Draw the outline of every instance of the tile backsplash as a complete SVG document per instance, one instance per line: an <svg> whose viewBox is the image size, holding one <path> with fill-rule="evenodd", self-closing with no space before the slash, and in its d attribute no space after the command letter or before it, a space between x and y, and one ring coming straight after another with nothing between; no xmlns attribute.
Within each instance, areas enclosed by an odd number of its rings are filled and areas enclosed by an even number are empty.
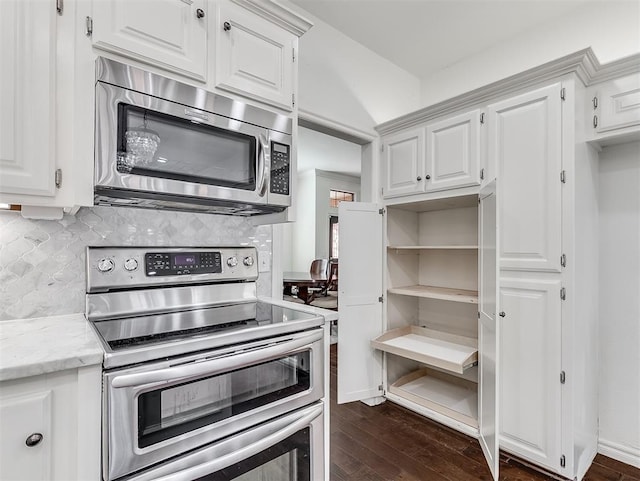
<svg viewBox="0 0 640 481"><path fill-rule="evenodd" d="M67 215L57 221L25 219L17 212L0 212L0 320L19 319L83 312L85 308L85 246L125 245L129 246L203 246L248 245L255 246L259 251L271 253L272 226L253 226L249 219L242 217L97 206L92 208L82 208L75 216ZM261 273L257 283L259 295L271 295L271 273Z"/></svg>

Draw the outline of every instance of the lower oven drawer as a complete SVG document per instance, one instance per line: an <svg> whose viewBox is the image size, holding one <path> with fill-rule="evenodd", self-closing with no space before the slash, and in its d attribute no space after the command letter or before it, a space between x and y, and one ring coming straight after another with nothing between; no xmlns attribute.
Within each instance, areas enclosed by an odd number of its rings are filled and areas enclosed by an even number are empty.
<svg viewBox="0 0 640 481"><path fill-rule="evenodd" d="M276 480L281 481L321 481L325 479L324 466L324 411L322 402L315 404L280 417L225 439L202 448L136 475L124 479L128 481L228 481L236 479L244 481Z"/></svg>
<svg viewBox="0 0 640 481"><path fill-rule="evenodd" d="M324 352L323 329L307 331L198 354L105 373L104 377L103 472L105 480L117 479L269 420L318 401L324 396Z"/></svg>

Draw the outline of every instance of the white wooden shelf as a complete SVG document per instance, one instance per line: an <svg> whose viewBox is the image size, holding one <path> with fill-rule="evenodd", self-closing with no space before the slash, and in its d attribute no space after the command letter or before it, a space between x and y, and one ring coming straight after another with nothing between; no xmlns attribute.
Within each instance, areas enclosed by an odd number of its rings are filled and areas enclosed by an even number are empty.
<svg viewBox="0 0 640 481"><path fill-rule="evenodd" d="M427 245L413 246L399 245L397 246L387 246L388 251L392 251L397 254L410 253L419 253L420 251L439 250L477 250L479 245Z"/></svg>
<svg viewBox="0 0 640 481"><path fill-rule="evenodd" d="M438 299L456 302L476 304L478 303L478 292L469 290L447 288L431 286L414 285L412 286L407 286L387 289L389 293L415 297Z"/></svg>
<svg viewBox="0 0 640 481"><path fill-rule="evenodd" d="M432 410L457 420L474 428L478 428L478 401L477 386L469 381L444 375L428 369L421 369L402 377L388 388L389 392Z"/></svg>
<svg viewBox="0 0 640 481"><path fill-rule="evenodd" d="M416 326L408 326L402 328L391 330L371 341L371 345L377 349L456 373L463 374L466 369L477 364L478 356L477 340L475 339Z"/></svg>

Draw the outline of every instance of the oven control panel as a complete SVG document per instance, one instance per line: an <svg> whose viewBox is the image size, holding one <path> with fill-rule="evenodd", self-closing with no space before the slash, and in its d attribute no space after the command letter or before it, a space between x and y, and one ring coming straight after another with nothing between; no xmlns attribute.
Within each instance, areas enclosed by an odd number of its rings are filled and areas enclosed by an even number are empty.
<svg viewBox="0 0 640 481"><path fill-rule="evenodd" d="M235 282L240 281L255 281L258 276L258 266L257 251L255 247L207 247L203 248L151 247L87 247L87 293L137 287L168 287L174 284Z"/></svg>

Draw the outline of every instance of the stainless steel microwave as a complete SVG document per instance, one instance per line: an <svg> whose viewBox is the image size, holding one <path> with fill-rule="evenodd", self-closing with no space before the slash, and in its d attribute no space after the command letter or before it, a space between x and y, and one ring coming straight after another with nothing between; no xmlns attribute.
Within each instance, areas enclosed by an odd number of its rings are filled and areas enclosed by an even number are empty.
<svg viewBox="0 0 640 481"><path fill-rule="evenodd" d="M104 58L97 58L96 63L95 177L94 199L96 204L193 211L239 215L251 215L280 212L291 204L292 117L253 106L137 68Z"/></svg>

